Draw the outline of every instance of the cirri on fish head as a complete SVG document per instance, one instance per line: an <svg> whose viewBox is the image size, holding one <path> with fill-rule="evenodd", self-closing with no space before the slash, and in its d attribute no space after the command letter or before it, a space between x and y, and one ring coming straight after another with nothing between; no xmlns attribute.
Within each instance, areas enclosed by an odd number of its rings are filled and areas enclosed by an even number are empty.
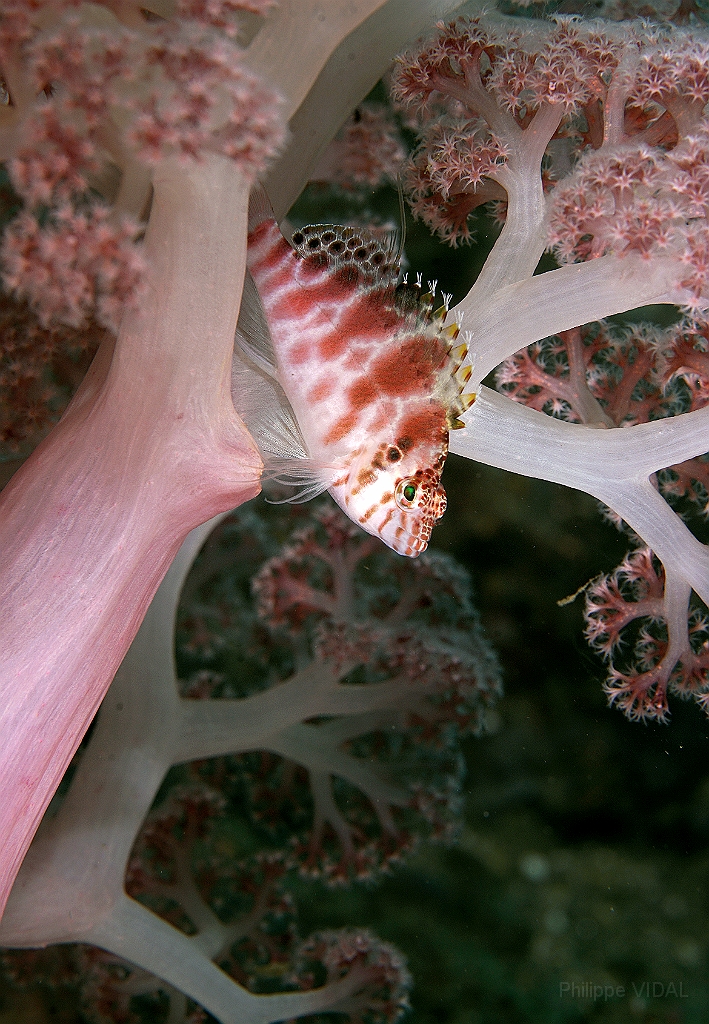
<svg viewBox="0 0 709 1024"><path fill-rule="evenodd" d="M268 478L297 487L291 501L304 501L327 489L350 518L400 554L415 556L426 549L434 523L446 510L446 496L440 481L448 450L448 431L464 425L460 417L475 396L461 394L471 368L461 365L468 351L457 342L458 326L443 327L448 304L433 312L433 287L424 295L419 284L398 283L400 255L391 236L383 240L365 229L318 224L297 230L289 243L281 234L263 190L258 187L251 200L247 272L236 340L232 387L235 405L253 434L263 456Z"/></svg>

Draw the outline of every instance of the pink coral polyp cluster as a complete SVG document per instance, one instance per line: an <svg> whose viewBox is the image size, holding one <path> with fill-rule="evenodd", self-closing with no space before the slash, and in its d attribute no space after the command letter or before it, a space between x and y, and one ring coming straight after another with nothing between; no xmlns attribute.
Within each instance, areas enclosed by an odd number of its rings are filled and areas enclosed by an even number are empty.
<svg viewBox="0 0 709 1024"><path fill-rule="evenodd" d="M587 639L608 661L610 669L605 688L610 703L617 706L632 720L667 720L669 716L668 692L684 697L694 697L704 709L709 705L709 620L698 608L691 610L688 625L674 623L665 598L665 576L661 566L646 546L632 551L614 572L590 583L586 595Z"/></svg>
<svg viewBox="0 0 709 1024"><path fill-rule="evenodd" d="M276 0L177 0L177 11L180 16L218 29L230 38L237 38L241 29L239 17L243 12L264 16L276 6Z"/></svg>
<svg viewBox="0 0 709 1024"><path fill-rule="evenodd" d="M143 290L146 266L139 250L133 245L138 227L127 218L118 226L111 225L108 212L104 207L93 207L81 213L67 206L57 210L51 222L44 225L32 214L21 212L6 229L2 247L5 286L22 296L36 309L39 321L45 327L58 322L74 328L83 328L92 317L101 325L116 331L125 309L137 306Z"/></svg>
<svg viewBox="0 0 709 1024"><path fill-rule="evenodd" d="M298 968L304 989L312 976L308 969L314 963L322 964L326 971L328 981L332 982L348 973L350 977L359 979L359 987L332 1007L332 1011L346 1014L353 1024L393 1024L409 1010L408 991L412 983L402 957L391 944L383 942L370 932L362 929L344 929L337 931L323 931L315 934L300 946Z"/></svg>
<svg viewBox="0 0 709 1024"><path fill-rule="evenodd" d="M414 847L421 836L449 837L454 828L459 778L454 747L461 738L484 730L487 710L495 701L499 687L495 661L484 642L470 604L466 576L447 558L429 553L412 562L395 559L339 512L321 507L312 526L294 532L281 550L265 561L252 580L259 615L252 638L235 622L241 646L254 654L266 636L283 659L286 649L297 655L298 670L274 686L274 697L286 708L290 691L305 693L332 720L310 721L301 739L271 736L267 752L239 758L239 772L246 780L253 815L288 848L286 861L304 875L340 885L353 878L371 878ZM313 760L302 743L306 735L332 767L327 772ZM230 663L230 642L210 648L226 664ZM220 601L208 620L228 622L227 610ZM210 602L198 602L207 613Z"/></svg>
<svg viewBox="0 0 709 1024"><path fill-rule="evenodd" d="M413 200L413 210L452 244L470 238L467 217L478 204L505 197L510 171L515 172L525 133L533 150L540 145L540 131L549 133L543 140L541 152L562 124L567 135L570 116L596 103L606 88L606 80L617 67L622 47L603 32L583 33L573 21L563 19L549 33L522 32L515 28L497 29L479 17L439 25L439 36L411 53L399 58L392 85L392 96L401 107L418 109L421 143L408 171L407 186Z"/></svg>
<svg viewBox="0 0 709 1024"><path fill-rule="evenodd" d="M136 246L137 220L145 211L151 170L170 158L200 162L210 153L226 156L250 179L262 170L282 145L285 133L279 111L280 97L247 68L236 40L239 11L267 12L268 3L190 3L178 18L146 17L136 7L126 24L110 23L110 17L82 19L71 2L56 6L53 27L38 32L30 9L16 24L4 18L7 60L17 61L19 49L26 71L23 99L31 95L39 98L32 104L11 96L18 109L17 145L9 163L12 182L26 206L21 218L7 228L0 253L5 287L29 301L44 323L57 320L70 325L85 324L93 308L99 321L115 330L125 305L136 304L144 271ZM142 196L131 196L125 186L115 195L116 173L142 182ZM91 272L105 256L108 272ZM25 273L37 255L37 271Z"/></svg>
<svg viewBox="0 0 709 1024"><path fill-rule="evenodd" d="M608 253L671 254L691 267L679 283L687 293L685 305L699 311L707 299L707 128L700 120L709 96L706 45L688 36L633 28L621 34L610 29L587 29L571 19L561 19L548 33L496 27L477 18L440 26L437 38L399 59L392 86L393 97L401 106L417 109L421 140L406 177L415 212L452 244L469 239L468 215L481 203L511 197L512 178L518 175L521 147L544 154L543 185L552 190L549 240L561 262L584 260ZM577 158L582 159L574 174L567 173Z"/></svg>
<svg viewBox="0 0 709 1024"><path fill-rule="evenodd" d="M594 258L607 253L622 255L634 251L646 258L671 254L687 266L680 285L693 295L698 310L707 300L709 235L706 218L709 210L709 133L706 126L699 126L695 133L667 152L641 144L635 147L630 143L607 151L603 149L585 156L575 173L556 190L550 216L550 240L559 259L564 262Z"/></svg>
<svg viewBox="0 0 709 1024"><path fill-rule="evenodd" d="M278 112L278 96L243 65L235 44L216 37L202 26L187 22L177 33L170 23L153 27L150 40L140 55L141 62L133 73L141 89L124 102L133 112L134 120L125 138L141 160L154 164L172 153L183 159L201 159L206 152L220 153L238 162L248 176L254 176L280 148L284 135Z"/></svg>
<svg viewBox="0 0 709 1024"><path fill-rule="evenodd" d="M701 519L709 503L707 460L706 322L709 294L709 51L702 34L637 22L623 25L558 18L554 26L483 16L439 25L437 35L400 58L393 79L393 97L412 112L420 141L405 178L415 212L452 245L471 237L470 212L491 199L504 220L501 234L471 291L450 316L464 315L478 397L463 432L451 434L451 450L510 469L578 487L596 496L632 527L659 559L657 620L664 626L648 625L633 595L615 587L630 629L638 626L630 665L618 667L616 643L598 630L613 618L609 592L604 609L590 612L589 636L610 658L608 696L632 717L666 717L669 688L707 704L701 612L692 591L707 605L709 561ZM596 320L654 303L672 303L688 314L682 324L665 332L640 323L622 330ZM501 394L529 407L524 416L488 395L481 381L495 366ZM544 249L552 249L561 267L535 276ZM622 466L625 447L652 439L646 460L636 451ZM692 531L679 519L679 510L697 518ZM554 417L555 428L539 421L538 413ZM629 562L617 579L627 580Z"/></svg>
<svg viewBox="0 0 709 1024"><path fill-rule="evenodd" d="M407 158L407 151L391 109L380 103L367 102L360 105L342 127L319 160L312 174L312 181L330 182L349 192L362 193L396 181Z"/></svg>
<svg viewBox="0 0 709 1024"><path fill-rule="evenodd" d="M533 408L573 421L623 427L653 422L708 407L709 356L707 352L707 325L690 332L681 325L662 331L645 324L622 330L607 323L566 332L513 355L497 372L497 384L508 396ZM669 717L668 692L694 697L703 708L709 706L707 697L709 661L704 610L694 600L687 608L687 597L673 598L675 580L668 586L665 571L647 546L635 548L613 573L591 582L586 592L586 637L609 665L606 689L610 701L633 719L653 718L664 721ZM656 476L656 488L673 504L680 502L685 519L701 533L709 501L709 464L705 455L666 467Z"/></svg>

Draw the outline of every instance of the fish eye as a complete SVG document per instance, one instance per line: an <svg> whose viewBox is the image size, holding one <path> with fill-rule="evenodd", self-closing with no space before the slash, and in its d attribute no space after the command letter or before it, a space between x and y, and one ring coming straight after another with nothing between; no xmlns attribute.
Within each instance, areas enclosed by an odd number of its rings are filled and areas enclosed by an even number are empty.
<svg viewBox="0 0 709 1024"><path fill-rule="evenodd" d="M395 490L395 499L398 506L405 511L411 511L414 507L414 503L417 496L417 486L410 480L403 480L398 483Z"/></svg>

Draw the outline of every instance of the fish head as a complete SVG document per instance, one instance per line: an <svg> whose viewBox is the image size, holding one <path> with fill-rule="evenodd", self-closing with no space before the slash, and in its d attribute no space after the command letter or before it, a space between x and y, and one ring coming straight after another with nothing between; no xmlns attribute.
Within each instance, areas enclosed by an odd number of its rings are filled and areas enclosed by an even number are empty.
<svg viewBox="0 0 709 1024"><path fill-rule="evenodd" d="M434 523L444 515L447 504L446 494L440 480L448 449L446 432L436 442L426 446L416 445L415 450L408 452L401 439L363 452L351 465L346 479L331 489L331 493L351 519L372 535L378 537L394 551L405 556L414 557L426 550Z"/></svg>

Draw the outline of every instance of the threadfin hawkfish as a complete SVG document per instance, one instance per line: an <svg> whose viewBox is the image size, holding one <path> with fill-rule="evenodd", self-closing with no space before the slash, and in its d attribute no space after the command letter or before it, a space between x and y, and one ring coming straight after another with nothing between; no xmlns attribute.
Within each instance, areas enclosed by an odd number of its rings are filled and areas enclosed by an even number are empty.
<svg viewBox="0 0 709 1024"><path fill-rule="evenodd" d="M433 312L433 290L399 281L401 253L391 235L383 240L365 229L318 224L295 231L290 242L283 237L264 192L259 186L251 198L248 243L248 267L236 339L233 379L234 403L256 439L271 479L298 487L291 500L303 501L327 490L352 520L402 555L415 556L426 549L433 524L446 510L446 495L440 481L448 450L448 431L464 424L459 418L475 397L461 394L471 368L461 365L468 350L457 342L459 326L443 327L448 303Z"/></svg>

